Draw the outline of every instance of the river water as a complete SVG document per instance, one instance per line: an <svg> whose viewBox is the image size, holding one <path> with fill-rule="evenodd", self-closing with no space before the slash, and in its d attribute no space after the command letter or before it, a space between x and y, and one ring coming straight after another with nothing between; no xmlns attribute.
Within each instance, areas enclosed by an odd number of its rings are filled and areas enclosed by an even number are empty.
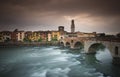
<svg viewBox="0 0 120 77"><path fill-rule="evenodd" d="M118 66L112 65L112 58L110 53L108 49L102 50L96 51L98 52L94 55L95 54L89 54L88 56L86 53L85 55L83 50L72 50L68 48L64 48L56 46L48 46L44 47L4 47L0 47L0 77L120 77L120 67Z"/></svg>

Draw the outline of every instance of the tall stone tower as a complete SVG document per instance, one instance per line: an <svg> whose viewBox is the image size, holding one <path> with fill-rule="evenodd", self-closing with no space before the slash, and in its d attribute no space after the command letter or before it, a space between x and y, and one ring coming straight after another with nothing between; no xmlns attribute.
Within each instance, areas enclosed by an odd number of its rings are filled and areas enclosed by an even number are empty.
<svg viewBox="0 0 120 77"><path fill-rule="evenodd" d="M71 23L71 33L74 33L75 31L75 27L74 20L72 20Z"/></svg>
<svg viewBox="0 0 120 77"><path fill-rule="evenodd" d="M60 39L63 39L65 34L64 27L65 26L60 26L59 25L58 30L60 33Z"/></svg>

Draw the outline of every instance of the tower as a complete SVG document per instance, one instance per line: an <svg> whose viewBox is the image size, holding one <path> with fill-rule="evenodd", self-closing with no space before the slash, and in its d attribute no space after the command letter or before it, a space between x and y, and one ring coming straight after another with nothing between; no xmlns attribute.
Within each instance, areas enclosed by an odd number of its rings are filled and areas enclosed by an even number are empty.
<svg viewBox="0 0 120 77"><path fill-rule="evenodd" d="M60 39L63 39L64 37L65 31L64 30L64 26L60 26L59 25L58 30L60 33Z"/></svg>
<svg viewBox="0 0 120 77"><path fill-rule="evenodd" d="M71 33L74 33L75 31L75 27L74 20L72 20L71 23Z"/></svg>

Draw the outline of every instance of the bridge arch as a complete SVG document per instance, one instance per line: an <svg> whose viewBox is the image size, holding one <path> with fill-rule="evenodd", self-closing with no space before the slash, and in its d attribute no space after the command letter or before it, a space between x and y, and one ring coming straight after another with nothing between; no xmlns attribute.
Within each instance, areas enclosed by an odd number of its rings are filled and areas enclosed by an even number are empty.
<svg viewBox="0 0 120 77"><path fill-rule="evenodd" d="M75 40L71 40L71 43L75 42L73 41Z"/></svg>
<svg viewBox="0 0 120 77"><path fill-rule="evenodd" d="M78 41L74 43L74 48L80 49L84 47L85 46L81 43L83 42Z"/></svg>
<svg viewBox="0 0 120 77"><path fill-rule="evenodd" d="M65 45L66 47L70 47L70 43L68 42L66 42Z"/></svg>
<svg viewBox="0 0 120 77"><path fill-rule="evenodd" d="M102 43L94 43L90 45L88 49L88 52L91 53L96 53L96 51L101 50L103 50L107 47Z"/></svg>
<svg viewBox="0 0 120 77"><path fill-rule="evenodd" d="M64 42L60 42L60 45L63 46L64 46Z"/></svg>

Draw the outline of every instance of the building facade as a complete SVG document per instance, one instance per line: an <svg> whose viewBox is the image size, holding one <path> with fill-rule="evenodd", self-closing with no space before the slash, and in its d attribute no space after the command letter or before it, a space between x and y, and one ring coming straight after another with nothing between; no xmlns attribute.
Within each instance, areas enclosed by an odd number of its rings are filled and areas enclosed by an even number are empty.
<svg viewBox="0 0 120 77"><path fill-rule="evenodd" d="M18 31L17 34L17 41L19 41L23 42L25 37L25 32L23 31Z"/></svg>
<svg viewBox="0 0 120 77"><path fill-rule="evenodd" d="M96 32L90 33L78 32L77 33L77 37L96 37Z"/></svg>
<svg viewBox="0 0 120 77"><path fill-rule="evenodd" d="M32 37L32 31L27 31L26 30L25 35L24 41L27 42L31 41Z"/></svg>
<svg viewBox="0 0 120 77"><path fill-rule="evenodd" d="M40 32L38 31L34 31L33 33L32 31L31 40L31 41L38 42L38 41L40 38Z"/></svg>
<svg viewBox="0 0 120 77"><path fill-rule="evenodd" d="M52 36L51 31L48 31L48 37L47 37L49 42L52 40Z"/></svg>
<svg viewBox="0 0 120 77"><path fill-rule="evenodd" d="M58 31L51 31L52 39L52 41L59 41L60 39L60 32Z"/></svg>
<svg viewBox="0 0 120 77"><path fill-rule="evenodd" d="M58 30L60 33L60 39L64 39L66 32L64 30L64 26L60 26L59 25Z"/></svg>
<svg viewBox="0 0 120 77"><path fill-rule="evenodd" d="M1 42L7 42L11 40L11 33L13 32L9 31L2 31L1 33L0 31L0 36Z"/></svg>

